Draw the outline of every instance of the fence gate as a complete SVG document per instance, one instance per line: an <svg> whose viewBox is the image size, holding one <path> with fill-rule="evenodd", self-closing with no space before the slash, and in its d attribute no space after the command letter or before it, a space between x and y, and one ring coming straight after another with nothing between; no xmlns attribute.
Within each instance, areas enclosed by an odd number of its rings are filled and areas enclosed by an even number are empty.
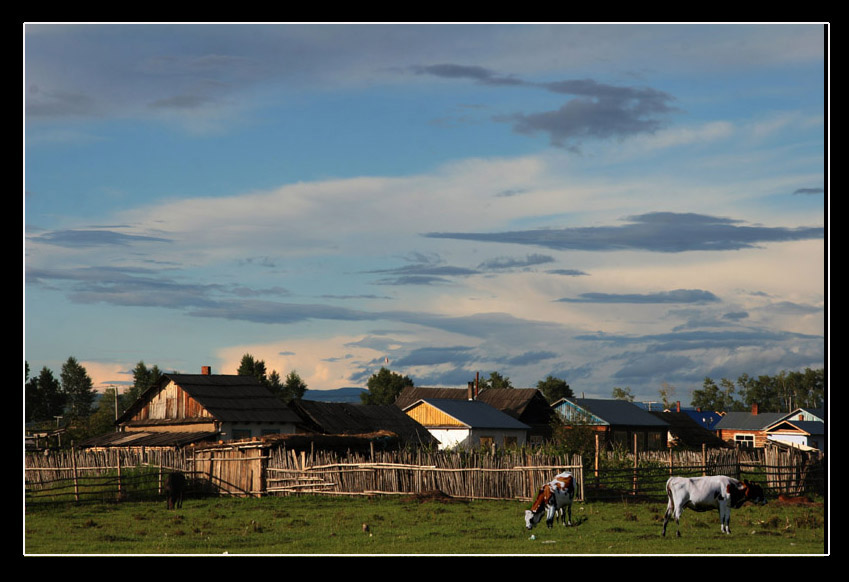
<svg viewBox="0 0 849 582"><path fill-rule="evenodd" d="M189 472L195 478L206 482L221 494L239 496L261 496L266 490L267 449L261 445L242 444L227 447L201 448L195 449L187 460Z"/></svg>

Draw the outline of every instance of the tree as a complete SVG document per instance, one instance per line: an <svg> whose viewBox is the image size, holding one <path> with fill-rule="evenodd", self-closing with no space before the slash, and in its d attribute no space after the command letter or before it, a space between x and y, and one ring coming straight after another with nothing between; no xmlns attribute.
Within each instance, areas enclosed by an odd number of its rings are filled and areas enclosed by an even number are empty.
<svg viewBox="0 0 849 582"><path fill-rule="evenodd" d="M383 367L378 372L372 375L367 383L368 391L361 394L361 400L364 404L373 405L392 404L400 393L404 387L413 387L414 383L408 376L402 376Z"/></svg>
<svg viewBox="0 0 849 582"><path fill-rule="evenodd" d="M703 382L703 386L701 390L694 390L691 402L692 406L705 411L726 412L733 409L734 405L733 392L734 394L734 384L730 381L724 378L720 381L722 388L715 383L711 378L706 377Z"/></svg>
<svg viewBox="0 0 849 582"><path fill-rule="evenodd" d="M479 390L482 390L486 388L500 388L509 389L513 388L509 378L503 376L498 372L495 371L490 373L489 379L483 379L479 380Z"/></svg>
<svg viewBox="0 0 849 582"><path fill-rule="evenodd" d="M288 374L282 387L282 392L281 397L285 402L289 402L293 400L299 400L303 398L307 388L306 384L295 370L293 370Z"/></svg>
<svg viewBox="0 0 849 582"><path fill-rule="evenodd" d="M96 408L88 420L88 428L92 436L103 434L115 431L116 409L116 399L120 402L117 387L113 386L105 389L103 394L99 400Z"/></svg>
<svg viewBox="0 0 849 582"><path fill-rule="evenodd" d="M675 387L665 382L663 382L659 390L659 394L662 402L665 408L668 409L672 408L672 405L674 401L676 391Z"/></svg>
<svg viewBox="0 0 849 582"><path fill-rule="evenodd" d="M537 387L543 394L549 403L553 403L565 398L569 398L574 396L573 391L565 380L557 378L549 374L545 379L538 382Z"/></svg>
<svg viewBox="0 0 849 582"><path fill-rule="evenodd" d="M86 370L74 357L70 357L63 365L60 375L62 390L66 398L66 403L70 417L88 417L92 412L92 407L96 396L96 392L93 387L93 382Z"/></svg>
<svg viewBox="0 0 849 582"><path fill-rule="evenodd" d="M630 402L634 402L635 398L632 392L630 387L622 388L618 387L614 387L612 393L613 398L619 400L624 400Z"/></svg>
<svg viewBox="0 0 849 582"><path fill-rule="evenodd" d="M247 353L243 355L237 374L243 376L255 376L263 385L268 386L268 382L266 366L264 361L255 359L252 355Z"/></svg>
<svg viewBox="0 0 849 582"><path fill-rule="evenodd" d="M52 420L57 416L63 415L66 398L62 392L60 382L53 376L53 372L45 366L37 376L27 381L25 387L25 420L30 421L37 421Z"/></svg>

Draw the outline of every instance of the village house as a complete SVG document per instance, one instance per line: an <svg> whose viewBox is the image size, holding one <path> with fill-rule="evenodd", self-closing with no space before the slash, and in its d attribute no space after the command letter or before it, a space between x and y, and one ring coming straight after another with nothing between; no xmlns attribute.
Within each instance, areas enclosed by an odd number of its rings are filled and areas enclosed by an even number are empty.
<svg viewBox="0 0 849 582"><path fill-rule="evenodd" d="M271 434L294 433L301 419L293 410L275 396L254 377L235 375L212 375L209 367L203 367L201 374L163 374L159 382L147 390L116 420L117 432L90 439L80 446L144 446L179 447L194 443L239 440Z"/></svg>
<svg viewBox="0 0 849 582"><path fill-rule="evenodd" d="M553 408L567 427L586 426L599 433L605 446L618 446L628 449L633 448L635 440L641 450L659 450L667 447L667 437L669 430L669 423L627 400L610 399L564 398L553 404Z"/></svg>
<svg viewBox="0 0 849 582"><path fill-rule="evenodd" d="M520 446L526 443L529 426L483 402L478 400L440 399L420 399L402 410L427 429L440 442L440 449Z"/></svg>
<svg viewBox="0 0 849 582"><path fill-rule="evenodd" d="M477 391L473 382L469 384L468 389L424 387L405 387L394 402L396 406L403 409L422 399L478 400L485 403L528 426L527 441L532 444L540 444L551 437L553 421L558 420L542 392L535 388L487 388Z"/></svg>
<svg viewBox="0 0 849 582"><path fill-rule="evenodd" d="M737 411L727 412L719 422L714 426L719 437L725 441L746 448L763 448L768 439L766 432L767 428L784 417L787 413L761 413L757 403L753 403L750 411Z"/></svg>

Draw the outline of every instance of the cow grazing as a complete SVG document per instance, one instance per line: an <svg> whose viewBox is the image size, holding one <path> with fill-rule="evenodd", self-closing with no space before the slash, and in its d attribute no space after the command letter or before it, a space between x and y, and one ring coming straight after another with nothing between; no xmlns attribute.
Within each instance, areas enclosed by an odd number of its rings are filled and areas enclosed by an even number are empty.
<svg viewBox="0 0 849 582"><path fill-rule="evenodd" d="M553 525L555 517L559 511L563 525L572 525L571 509L575 491L573 475L569 472L564 472L557 475L553 480L541 487L531 508L525 511L525 525L528 530L532 529L541 519L543 514L546 514L546 524L550 529Z"/></svg>
<svg viewBox="0 0 849 582"><path fill-rule="evenodd" d="M722 533L730 534L730 522L731 508L740 508L747 500L759 504L766 504L762 488L756 484L720 475L694 478L676 477L669 478L666 484L668 504L663 523L663 535L665 536L668 522L673 516L678 527L677 534L680 538L680 518L685 508L701 511L719 510Z"/></svg>
<svg viewBox="0 0 849 582"><path fill-rule="evenodd" d="M179 472L172 472L167 475L165 485L165 490L167 501L167 508L170 510L177 508L181 508L183 495L186 485L186 479L183 473Z"/></svg>

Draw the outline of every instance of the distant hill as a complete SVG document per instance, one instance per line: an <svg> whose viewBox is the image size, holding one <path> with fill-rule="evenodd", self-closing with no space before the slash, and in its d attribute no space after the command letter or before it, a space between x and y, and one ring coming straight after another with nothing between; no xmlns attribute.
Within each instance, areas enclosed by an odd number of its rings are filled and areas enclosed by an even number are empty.
<svg viewBox="0 0 849 582"><path fill-rule="evenodd" d="M344 388L329 390L315 390L307 389L302 397L305 400L328 402L361 403L360 394L367 391L366 389L350 387L352 388Z"/></svg>

